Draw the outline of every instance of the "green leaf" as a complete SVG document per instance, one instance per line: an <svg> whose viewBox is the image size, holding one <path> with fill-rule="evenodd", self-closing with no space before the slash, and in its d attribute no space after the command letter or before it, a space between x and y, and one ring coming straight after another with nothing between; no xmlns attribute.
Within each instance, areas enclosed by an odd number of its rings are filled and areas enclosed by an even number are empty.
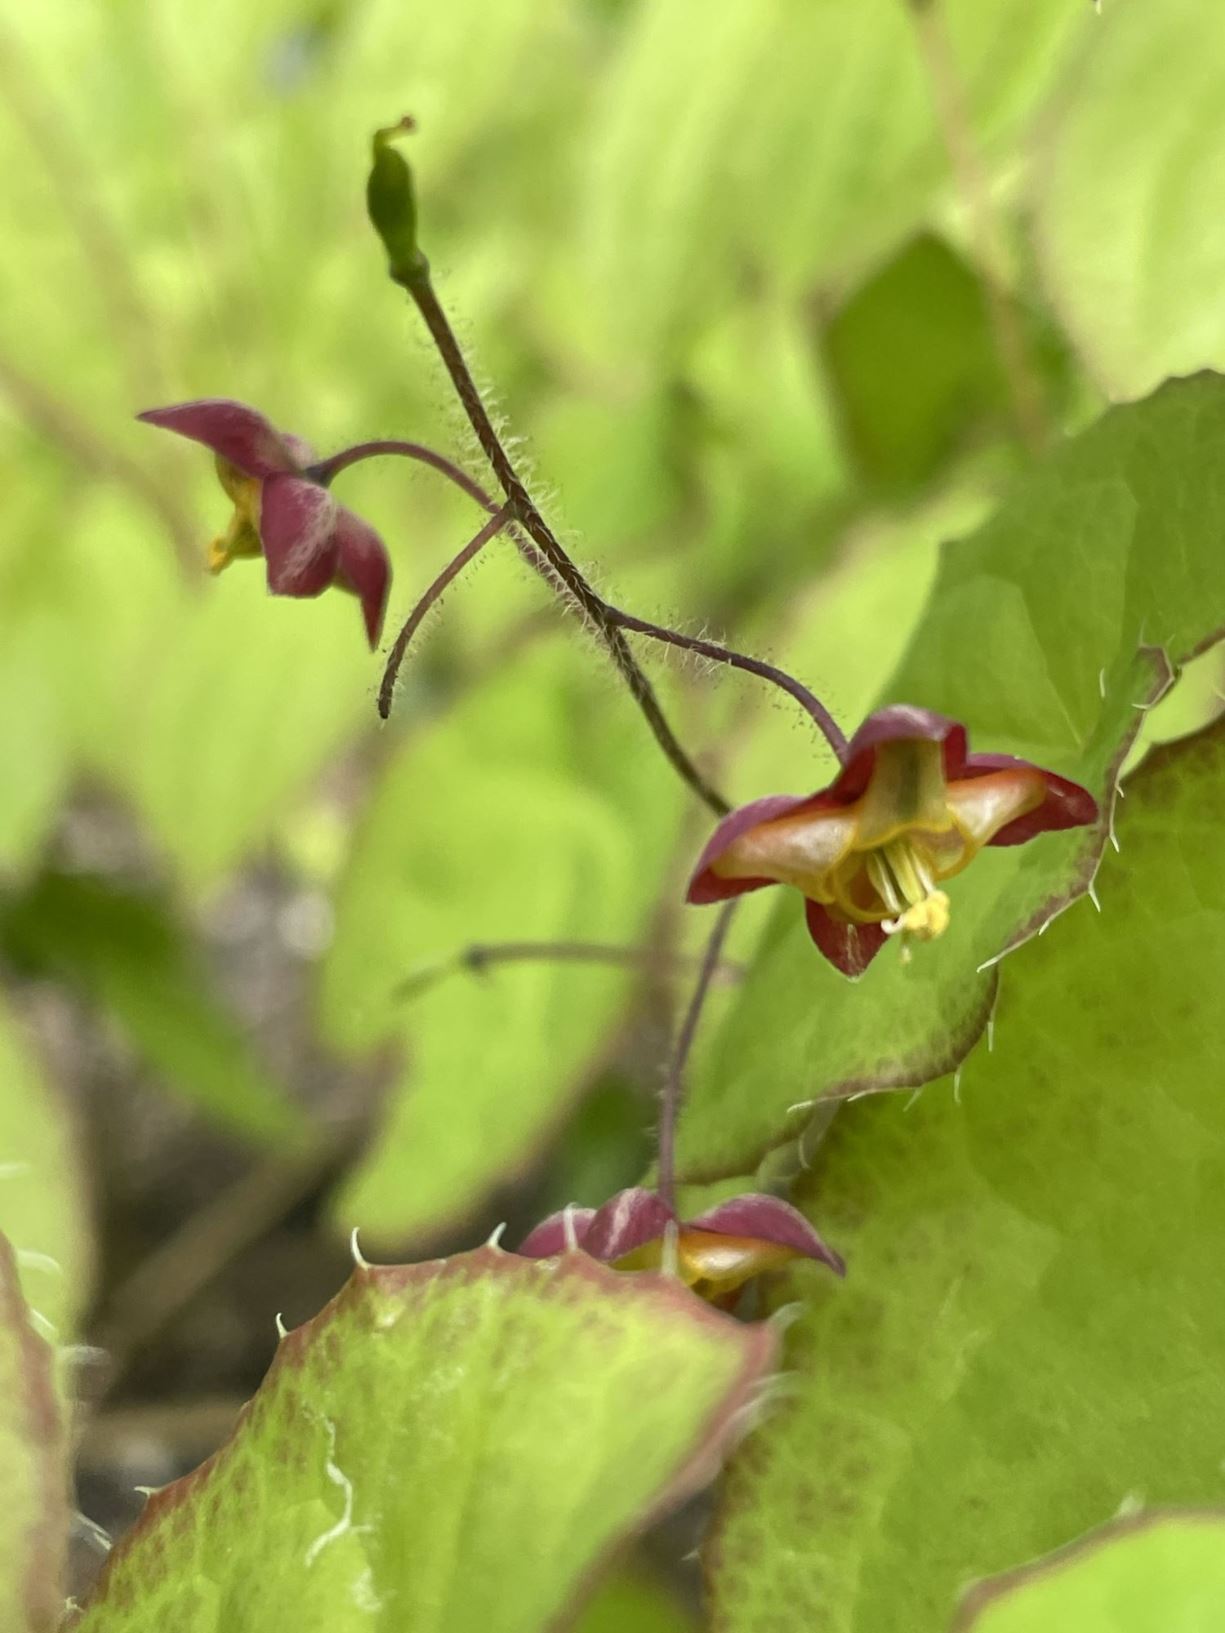
<svg viewBox="0 0 1225 1633"><path fill-rule="evenodd" d="M303 1139L308 1123L259 1061L252 1045L210 989L209 976L166 904L152 895L138 895L91 877L47 874L24 896L7 905L0 921L0 937L11 955L39 972L70 981L95 1004L157 1073L165 1088L222 1126L262 1144Z"/></svg>
<svg viewBox="0 0 1225 1633"><path fill-rule="evenodd" d="M49 1633L59 1625L63 1607L62 1573L68 1520L66 1451L52 1377L52 1350L33 1330L19 1281L14 1252L6 1238L0 1234L0 1486L5 1498L0 1522L0 1600L5 1606L5 1625L17 1633Z"/></svg>
<svg viewBox="0 0 1225 1633"><path fill-rule="evenodd" d="M933 476L971 436L979 440L1008 431L1008 397L992 334L983 287L973 270L940 239L923 233L850 297L827 326L824 343L849 442L867 479L884 486L908 487Z"/></svg>
<svg viewBox="0 0 1225 1633"><path fill-rule="evenodd" d="M621 1536L707 1479L771 1357L772 1334L719 1316L664 1278L622 1276L578 1255L534 1263L487 1248L437 1264L362 1268L320 1316L288 1337L231 1442L199 1471L152 1497L138 1526L116 1547L78 1633L139 1633L172 1625L178 1633L250 1633L275 1627L314 1633L367 1629L373 1617L421 1633L536 1633L552 1624L590 1570Z"/></svg>
<svg viewBox="0 0 1225 1633"><path fill-rule="evenodd" d="M363 821L337 901L335 939L324 970L323 1021L331 1038L352 1051L392 1042L405 1050L405 1063L374 1146L340 1192L334 1208L340 1223L384 1244L422 1238L465 1217L488 1192L521 1174L562 1117L628 992L633 970L544 958L494 964L479 975L455 972L411 1000L400 991L413 972L450 963L470 944L592 942L625 946L638 938L663 851L672 838L676 793L669 790L652 809L638 811L666 775L629 700L579 685L569 653L536 653L471 691L455 709L405 745L389 765Z"/></svg>
<svg viewBox="0 0 1225 1633"><path fill-rule="evenodd" d="M633 359L674 344L713 310L731 304L746 262L792 295L863 269L926 219L948 180L948 166L911 20L894 0L807 4L789 0L725 0L716 10L699 0L638 9L618 61L601 86L584 201L586 239L598 308ZM945 10L975 138L990 156L1007 153L1088 20L1059 0L1000 0L987 8L976 0L954 0Z"/></svg>
<svg viewBox="0 0 1225 1633"><path fill-rule="evenodd" d="M9 767L20 767L22 773L5 778L0 801L0 873L16 872L30 861L52 823L69 778L75 744L66 721L67 710L59 689L54 684L54 666L68 659L62 624L49 615L14 617L10 614L0 637L0 761Z"/></svg>
<svg viewBox="0 0 1225 1633"><path fill-rule="evenodd" d="M1144 402L1114 409L1083 434L1065 443L1015 489L996 515L968 539L945 547L927 610L883 697L929 706L968 723L973 748L1017 753L1089 786L1109 819L1117 772L1146 706L1166 685L1166 659L1143 645L1157 642L1176 666L1216 639L1225 618L1225 379L1207 374L1167 385ZM694 1074L681 1135L681 1160L691 1177L744 1172L770 1147L801 1131L805 1102L922 1082L954 1067L982 1032L994 998L995 962L1086 891L1107 841L1105 822L1096 829L1041 837L1024 847L985 851L953 885L950 933L920 951L908 967L886 948L861 984L848 984L820 958L807 937L798 896L783 893L750 974L723 1027L708 1038ZM787 766L773 791L806 792L827 778Z"/></svg>
<svg viewBox="0 0 1225 1633"><path fill-rule="evenodd" d="M20 1268L22 1287L36 1325L47 1336L66 1343L72 1340L80 1312L88 1297L92 1266L92 1251L80 1159L66 1109L6 1007L0 1010L0 1230L11 1244Z"/></svg>
<svg viewBox="0 0 1225 1633"><path fill-rule="evenodd" d="M731 1474L712 1564L720 1633L758 1633L784 1605L796 1624L833 1633L904 1633L943 1626L962 1584L1053 1548L1129 1506L1217 1502L1223 1477L1215 1424L1225 1355L1225 1315L1218 1295L1225 1228L1225 1107L1218 1088L1225 1024L1214 975L1225 952L1225 858L1214 838L1225 789L1225 725L1197 737L1159 750L1132 780L1119 820L1120 855L1108 854L1099 880L1103 912L1082 905L1060 930L1018 953L1001 993L994 1051L971 1060L958 1093L947 1081L926 1088L912 1106L899 1096L874 1097L840 1111L804 1182L803 1206L849 1262L846 1283L833 1289L804 1278L808 1309L791 1362L798 1374L793 1400L756 1435Z"/></svg>
<svg viewBox="0 0 1225 1633"><path fill-rule="evenodd" d="M1113 396L1139 396L1167 376L1225 364L1225 312L1219 295L1225 278L1225 233L1218 204L1225 186L1225 12L1200 0L1168 0L1160 5L1114 4L1099 19L1077 75L1063 97L1037 195L1037 225L1046 279L1060 315L1091 368Z"/></svg>
<svg viewBox="0 0 1225 1633"><path fill-rule="evenodd" d="M355 602L339 594L307 603L267 597L260 566L240 563L207 588L200 603L183 610L146 655L127 702L126 731L108 747L108 770L132 796L155 838L188 885L199 888L216 881L274 828L275 822L312 777L335 753L369 704L377 664L367 651Z"/></svg>
<svg viewBox="0 0 1225 1633"><path fill-rule="evenodd" d="M952 1633L1045 1633L1060 1627L1083 1633L1217 1633L1225 1600L1225 1516L1215 1511L1188 1511L1144 1515L1108 1526L1055 1555L978 1586L967 1599Z"/></svg>
<svg viewBox="0 0 1225 1633"><path fill-rule="evenodd" d="M635 1570L622 1570L601 1585L574 1625L573 1633L700 1633L694 1616L683 1607L677 1596L642 1572Z"/></svg>

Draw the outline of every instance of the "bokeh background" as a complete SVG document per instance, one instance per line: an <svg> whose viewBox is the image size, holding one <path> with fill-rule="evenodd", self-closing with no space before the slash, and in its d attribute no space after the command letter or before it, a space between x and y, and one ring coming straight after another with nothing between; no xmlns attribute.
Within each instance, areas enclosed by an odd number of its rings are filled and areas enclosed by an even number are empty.
<svg viewBox="0 0 1225 1633"><path fill-rule="evenodd" d="M387 279L362 207L369 132L411 111L424 240L440 291L540 502L602 590L639 614L718 636L794 669L851 725L907 643L944 540L971 528L1046 442L1171 374L1225 361L1225 22L1208 0L952 0L912 16L902 0L247 0L67 0L11 13L0 31L0 904L0 1226L22 1247L30 1300L72 1355L80 1418L80 1580L102 1546L84 1516L115 1532L137 1511L133 1485L161 1483L215 1445L272 1354L275 1316L308 1317L343 1279L353 1225L372 1257L444 1252L637 1179L650 1161L656 1092L699 923L678 902L704 824L593 641L500 544L455 588L425 630L384 727L355 603L270 601L256 563L207 579L204 554L228 509L205 456L132 420L139 408L210 394L246 399L324 452L379 436L424 439L480 473L479 460L411 307ZM735 798L814 787L827 768L805 722L755 682L642 649L689 749ZM430 473L392 459L346 472L338 491L385 535L396 566L388 632L476 524L471 507ZM476 944L579 939L639 950L621 967L525 962L404 985ZM684 1627L686 1613L637 1573L612 1586L589 1626ZM1160 734L1213 705L1217 660L1182 684ZM736 956L762 923L745 912Z"/></svg>

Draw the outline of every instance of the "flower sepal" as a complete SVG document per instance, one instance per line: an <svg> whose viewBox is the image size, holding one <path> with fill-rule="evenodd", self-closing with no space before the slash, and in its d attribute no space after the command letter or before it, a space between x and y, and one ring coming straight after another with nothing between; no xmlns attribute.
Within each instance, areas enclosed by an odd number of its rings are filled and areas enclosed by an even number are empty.
<svg viewBox="0 0 1225 1633"><path fill-rule="evenodd" d="M752 1279L802 1257L824 1264L840 1276L845 1274L844 1260L826 1244L799 1210L777 1197L753 1192L726 1201L689 1220L681 1221L655 1192L636 1186L617 1193L598 1209L570 1207L555 1213L535 1227L518 1249L522 1256L537 1258L555 1257L566 1251L581 1251L624 1272L655 1271L671 1267L685 1284L712 1303L727 1304Z"/></svg>
<svg viewBox="0 0 1225 1633"><path fill-rule="evenodd" d="M315 451L299 437L277 431L265 417L247 405L225 399L205 399L142 412L137 418L204 445L214 453L219 480L235 508L228 527L209 547L208 570L218 574L235 559L264 555L269 592L282 597L313 598L334 585L359 598L369 646L378 647L390 586L391 568L386 548L373 528L337 501L311 471Z"/></svg>

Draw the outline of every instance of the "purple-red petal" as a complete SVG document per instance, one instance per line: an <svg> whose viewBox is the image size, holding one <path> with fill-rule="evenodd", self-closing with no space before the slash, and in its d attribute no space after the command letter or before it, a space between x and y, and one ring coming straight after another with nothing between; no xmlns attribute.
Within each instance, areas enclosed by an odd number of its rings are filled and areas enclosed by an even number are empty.
<svg viewBox="0 0 1225 1633"><path fill-rule="evenodd" d="M1099 806L1091 793L1081 785L1016 757L999 754L972 754L967 758L961 773L961 779L969 779L1011 769L1037 770L1046 784L1045 798L1035 809L1006 824L987 842L994 846L1007 846L1023 843L1043 832L1063 830L1093 824L1099 817Z"/></svg>
<svg viewBox="0 0 1225 1633"><path fill-rule="evenodd" d="M826 958L848 978L856 979L864 973L888 938L880 924L855 924L834 916L820 903L807 899L805 904L807 928L813 941Z"/></svg>
<svg viewBox="0 0 1225 1633"><path fill-rule="evenodd" d="M797 1254L825 1263L839 1275L845 1275L845 1261L826 1244L802 1213L788 1203L771 1195L754 1193L729 1199L686 1223L686 1228L703 1230L722 1235L744 1237L771 1243L791 1249Z"/></svg>
<svg viewBox="0 0 1225 1633"><path fill-rule="evenodd" d="M572 1205L552 1214L535 1226L518 1248L519 1255L534 1258L546 1258L559 1256L568 1249L572 1236L577 1246L581 1244L596 1210Z"/></svg>
<svg viewBox="0 0 1225 1633"><path fill-rule="evenodd" d="M327 490L301 477L280 475L263 483L260 514L260 534L266 560L268 586L273 594L297 597L316 597L336 580L337 550L333 540L338 506Z"/></svg>
<svg viewBox="0 0 1225 1633"><path fill-rule="evenodd" d="M265 417L247 405L228 399L204 399L141 412L137 419L201 443L248 475L259 478L295 472L298 468L291 448Z"/></svg>
<svg viewBox="0 0 1225 1633"><path fill-rule="evenodd" d="M809 802L809 797L780 795L761 798L736 809L720 820L697 861L688 887L686 899L690 904L705 904L723 900L775 883L768 879L722 879L712 871L712 865L742 834L764 822L786 815Z"/></svg>
<svg viewBox="0 0 1225 1633"><path fill-rule="evenodd" d="M337 550L336 580L357 595L360 600L370 647L374 650L380 638L391 582L391 563L386 549L377 531L350 510L340 506L337 513L334 534Z"/></svg>
<svg viewBox="0 0 1225 1633"><path fill-rule="evenodd" d="M600 1207L588 1223L581 1239L583 1250L600 1261L612 1263L648 1242L660 1239L676 1217L656 1192L639 1186L618 1192Z"/></svg>

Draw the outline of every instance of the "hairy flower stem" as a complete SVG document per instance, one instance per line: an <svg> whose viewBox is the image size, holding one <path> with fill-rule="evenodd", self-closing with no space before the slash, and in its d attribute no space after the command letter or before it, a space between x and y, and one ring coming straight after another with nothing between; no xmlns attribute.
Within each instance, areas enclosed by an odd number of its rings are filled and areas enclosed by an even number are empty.
<svg viewBox="0 0 1225 1633"><path fill-rule="evenodd" d="M676 1207L675 1154L676 1123L683 1100L684 1073L705 1002L721 958L722 950L738 901L730 900L722 907L707 945L694 989L670 1060L662 1098L658 1142L658 1165L657 1190L662 1201L675 1213Z"/></svg>
<svg viewBox="0 0 1225 1633"><path fill-rule="evenodd" d="M433 290L424 258L412 272L396 277L414 301L434 341L470 423L504 493L511 519L520 525L544 558L550 572L598 631L669 762L688 785L715 814L723 816L731 807L706 780L677 741L650 683L634 657L622 630L609 618L604 602L592 589L542 517L515 470L495 430L455 336Z"/></svg>
<svg viewBox="0 0 1225 1633"><path fill-rule="evenodd" d="M618 609L587 585L589 599L583 606L598 608L598 627L603 631L608 625L683 649L765 679L790 694L813 720L840 762L844 757L847 740L828 710L808 688L784 670L722 645L655 624ZM384 455L398 455L426 464L445 476L492 516L501 514L492 497L456 463L423 444L397 440L380 440L357 445L313 466L309 474L326 485L345 468L364 459ZM378 710L384 719L389 716L395 680L407 643L397 641L380 686ZM511 524L523 555L552 584L553 572L541 554Z"/></svg>
<svg viewBox="0 0 1225 1633"><path fill-rule="evenodd" d="M378 700L379 713L385 719L389 716L395 680L412 639L425 616L453 581L486 545L505 528L510 518L509 505L495 511L488 521L469 542L442 570L420 598L402 627L390 652L381 684Z"/></svg>

